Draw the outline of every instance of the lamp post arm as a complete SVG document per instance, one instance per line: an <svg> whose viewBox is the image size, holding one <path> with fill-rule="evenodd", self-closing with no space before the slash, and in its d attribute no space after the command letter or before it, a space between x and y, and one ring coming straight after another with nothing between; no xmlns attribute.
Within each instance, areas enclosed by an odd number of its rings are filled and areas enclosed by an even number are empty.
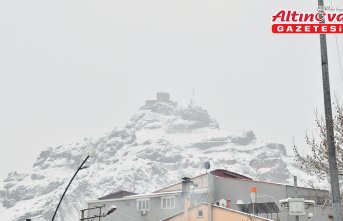
<svg viewBox="0 0 343 221"><path fill-rule="evenodd" d="M60 205L70 185L76 176L79 171L80 171L87 160L88 160L89 156L89 154L81 164L77 170L68 184L62 195L58 204L52 218L52 221L54 221L56 215Z"/></svg>

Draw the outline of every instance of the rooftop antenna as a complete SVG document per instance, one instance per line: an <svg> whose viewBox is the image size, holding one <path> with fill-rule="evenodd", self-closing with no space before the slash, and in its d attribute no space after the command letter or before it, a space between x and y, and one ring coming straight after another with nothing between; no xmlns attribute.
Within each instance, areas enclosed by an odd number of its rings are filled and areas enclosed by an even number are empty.
<svg viewBox="0 0 343 221"><path fill-rule="evenodd" d="M204 168L206 169L207 179L208 179L207 188L208 205L208 220L211 221L212 221L212 202L211 189L210 191L211 185L211 176L210 178L211 174L207 172L209 171L208 170L210 169L210 165L211 166L209 161L206 161L204 164Z"/></svg>
<svg viewBox="0 0 343 221"><path fill-rule="evenodd" d="M194 93L194 89L193 87L192 94L192 99L191 97L189 107L193 107L195 104Z"/></svg>
<svg viewBox="0 0 343 221"><path fill-rule="evenodd" d="M194 89L193 87L192 96L192 104L195 105L194 93Z"/></svg>
<svg viewBox="0 0 343 221"><path fill-rule="evenodd" d="M210 168L210 162L208 161L207 160L204 164L204 168L206 169L206 173L208 173L208 171Z"/></svg>

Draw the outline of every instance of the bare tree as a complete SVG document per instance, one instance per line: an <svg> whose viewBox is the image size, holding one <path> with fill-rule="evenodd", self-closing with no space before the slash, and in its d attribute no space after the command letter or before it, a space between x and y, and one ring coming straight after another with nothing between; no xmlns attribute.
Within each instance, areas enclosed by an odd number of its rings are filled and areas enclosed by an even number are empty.
<svg viewBox="0 0 343 221"><path fill-rule="evenodd" d="M300 166L310 174L316 176L321 180L325 180L328 176L329 172L328 157L328 148L326 140L326 129L325 120L323 116L319 116L316 112L316 126L318 130L318 135L317 137L306 135L305 139L307 144L311 148L311 153L304 156L299 153L298 147L295 144L293 148L295 155L295 159L300 165ZM335 139L336 153L337 163L338 169L342 168L343 164L343 107L336 97L336 102L334 102L333 118L334 125Z"/></svg>

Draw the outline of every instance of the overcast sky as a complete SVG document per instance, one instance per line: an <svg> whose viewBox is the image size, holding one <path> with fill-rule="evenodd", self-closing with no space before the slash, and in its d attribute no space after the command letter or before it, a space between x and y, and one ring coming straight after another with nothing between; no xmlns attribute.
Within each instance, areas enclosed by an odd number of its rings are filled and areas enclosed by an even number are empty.
<svg viewBox="0 0 343 221"><path fill-rule="evenodd" d="M154 98L156 91L170 91L172 99L184 105L188 103L194 87L195 93L195 102L208 110L210 114L218 120L222 128L236 133L245 130L253 130L259 139L286 144L290 151L293 137L301 147L304 143L305 131L312 133L314 126L314 114L317 107L321 113L323 100L322 94L319 35L275 35L271 33L271 16L281 9L295 9L306 12L316 11L316 1L283 0L243 1L213 0L111 0L91 1L61 0L57 1L37 0L0 0L0 179L4 179L7 173L14 170L25 171L29 169L42 148L80 140L87 136L96 138L121 125L148 99ZM343 82L340 74L335 36L328 36L332 92L343 98ZM337 36L340 49L343 54L343 36ZM338 0L332 4L343 6Z"/></svg>

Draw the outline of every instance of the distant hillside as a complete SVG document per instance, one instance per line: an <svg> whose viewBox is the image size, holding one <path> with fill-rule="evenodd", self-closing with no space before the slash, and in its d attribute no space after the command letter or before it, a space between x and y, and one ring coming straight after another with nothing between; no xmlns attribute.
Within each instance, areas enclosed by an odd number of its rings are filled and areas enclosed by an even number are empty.
<svg viewBox="0 0 343 221"><path fill-rule="evenodd" d="M97 139L85 139L77 143L72 143L44 149L39 155L34 163L30 173L24 173L11 172L3 182L0 191L0 220L23 220L27 218L37 221L50 220L57 203L66 185L78 166L88 153L94 152L87 163L91 167L81 171L71 186L61 206L56 220L74 221L79 219L79 210L84 206L84 202L110 193L120 189L141 193L153 191L162 187L178 181L183 176L195 176L204 172L203 165L204 161L210 161L213 168L221 168L233 171L260 180L290 183L293 175L299 175L299 182L303 184L315 182L315 178L306 175L295 166L291 157L287 157L284 145L259 141L251 130L238 135L233 135L226 131L220 130L219 125L202 107L191 105L185 108L178 106L175 102L155 101L150 101L135 114L131 118L123 127L119 127L104 136Z"/></svg>

